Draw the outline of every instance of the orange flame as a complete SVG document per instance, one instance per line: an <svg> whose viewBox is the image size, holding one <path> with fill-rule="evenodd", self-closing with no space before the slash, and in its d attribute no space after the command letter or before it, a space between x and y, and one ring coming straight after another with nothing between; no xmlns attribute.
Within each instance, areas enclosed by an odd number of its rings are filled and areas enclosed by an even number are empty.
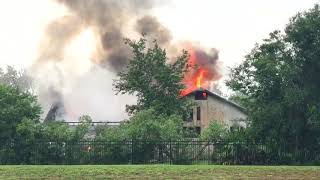
<svg viewBox="0 0 320 180"><path fill-rule="evenodd" d="M184 96L197 89L204 88L204 89L208 89L210 85L210 82L220 79L221 75L218 70L219 67L216 65L217 58L213 56L200 49L195 49L195 48L191 46L188 51L190 56L187 63L189 67L191 67L188 72L184 75L183 84L185 85L185 89L181 91L180 96Z"/></svg>
<svg viewBox="0 0 320 180"><path fill-rule="evenodd" d="M196 77L196 84L197 88L201 88L201 83L202 85L201 81L202 83L203 75L204 71L200 71L199 75Z"/></svg>

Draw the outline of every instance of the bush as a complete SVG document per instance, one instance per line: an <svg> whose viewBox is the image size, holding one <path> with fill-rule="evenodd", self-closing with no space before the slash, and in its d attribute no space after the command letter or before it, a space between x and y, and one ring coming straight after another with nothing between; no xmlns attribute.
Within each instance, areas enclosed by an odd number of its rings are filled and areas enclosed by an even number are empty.
<svg viewBox="0 0 320 180"><path fill-rule="evenodd" d="M127 147L120 143L119 146L112 146L112 149L108 148L108 153L104 153L107 155L120 154L115 152L119 151L122 152L123 157L116 157L120 159L127 157L130 152L133 158L132 161L136 163L150 161L156 161L152 159L157 152L161 152L165 153L167 147L163 141L169 141L182 139L183 135L182 118L176 115L167 116L165 115L157 115L154 109L147 109L149 110L144 110L137 113L132 117L131 117L129 122L122 124L118 127L106 127L100 130L99 134L97 136L96 140L111 141L127 141L131 142L131 147L128 151ZM111 157L105 157L109 159Z"/></svg>
<svg viewBox="0 0 320 180"><path fill-rule="evenodd" d="M214 142L218 142L225 141L227 136L227 129L221 124L216 121L211 121L211 124L210 122L209 127L204 130L201 135L201 140Z"/></svg>
<svg viewBox="0 0 320 180"><path fill-rule="evenodd" d="M0 138L7 139L11 139L15 137L17 124L18 124L25 118L26 118L35 122L39 121L41 110L40 106L37 104L36 97L26 92L23 92L16 88L0 84Z"/></svg>

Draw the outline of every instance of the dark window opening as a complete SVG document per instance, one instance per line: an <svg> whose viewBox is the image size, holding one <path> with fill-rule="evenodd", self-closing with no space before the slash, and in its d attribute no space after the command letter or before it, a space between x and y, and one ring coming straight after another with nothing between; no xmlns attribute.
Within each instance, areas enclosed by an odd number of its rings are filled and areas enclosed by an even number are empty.
<svg viewBox="0 0 320 180"><path fill-rule="evenodd" d="M208 95L207 92L200 91L196 91L195 94L195 100L207 100Z"/></svg>
<svg viewBox="0 0 320 180"><path fill-rule="evenodd" d="M201 128L200 127L196 127L195 130L197 135L200 135L201 133Z"/></svg>
<svg viewBox="0 0 320 180"><path fill-rule="evenodd" d="M190 121L193 121L193 109L191 109L189 115L188 119L186 120Z"/></svg>
<svg viewBox="0 0 320 180"><path fill-rule="evenodd" d="M197 120L201 120L201 110L199 106L197 108Z"/></svg>

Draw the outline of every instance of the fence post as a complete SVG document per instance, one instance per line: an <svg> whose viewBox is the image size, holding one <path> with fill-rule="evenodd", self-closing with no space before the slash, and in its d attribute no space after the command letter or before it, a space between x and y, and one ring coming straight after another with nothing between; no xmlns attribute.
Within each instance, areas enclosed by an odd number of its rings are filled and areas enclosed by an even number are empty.
<svg viewBox="0 0 320 180"><path fill-rule="evenodd" d="M169 161L171 166L172 162L172 157L173 159L172 152L172 147L171 138L169 141L169 147L170 151L169 149L170 153L169 152L170 156L169 158L171 160Z"/></svg>
<svg viewBox="0 0 320 180"><path fill-rule="evenodd" d="M133 164L133 147L134 149L133 145L134 147L133 140L131 140L131 141L131 159L130 164Z"/></svg>

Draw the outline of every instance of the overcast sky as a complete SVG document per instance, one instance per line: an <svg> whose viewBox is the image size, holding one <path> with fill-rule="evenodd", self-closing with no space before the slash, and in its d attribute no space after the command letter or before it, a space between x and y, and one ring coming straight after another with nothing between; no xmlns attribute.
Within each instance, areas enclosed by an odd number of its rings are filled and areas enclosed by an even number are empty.
<svg viewBox="0 0 320 180"><path fill-rule="evenodd" d="M289 18L298 12L311 8L316 3L320 1L312 0L244 0L239 1L233 0L177 0L171 1L168 0L164 1L160 1L159 5L152 11L162 23L170 29L175 40L184 40L186 39L196 41L204 46L217 48L220 52L220 59L223 63L224 67L237 65L243 60L243 56L248 53L255 43L267 37L268 33L277 29L283 29ZM9 0L1 2L0 11L1 32L0 35L0 66L13 65L19 68L23 68L29 66L36 57L40 39L47 24L52 20L68 13L65 8L49 0Z"/></svg>

